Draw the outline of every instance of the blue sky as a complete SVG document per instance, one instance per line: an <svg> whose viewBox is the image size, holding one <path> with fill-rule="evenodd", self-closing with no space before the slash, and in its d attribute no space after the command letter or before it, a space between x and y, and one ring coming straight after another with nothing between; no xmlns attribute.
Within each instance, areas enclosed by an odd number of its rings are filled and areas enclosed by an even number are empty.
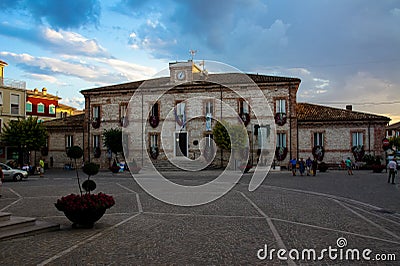
<svg viewBox="0 0 400 266"><path fill-rule="evenodd" d="M353 104L353 110L370 112L390 116L394 122L400 121L400 1L392 0L306 0L302 1L290 0L222 0L218 1L150 0L67 1L63 0L1 0L0 5L0 59L10 64L5 71L6 78L26 81L28 89L47 87L49 92L63 98L63 103L83 108L83 99L80 90L99 86L149 78L168 66L168 62L189 59L189 49L198 49L195 59L220 61L246 72L299 77L303 80L298 93L298 101L322 104L344 108L345 104Z"/></svg>

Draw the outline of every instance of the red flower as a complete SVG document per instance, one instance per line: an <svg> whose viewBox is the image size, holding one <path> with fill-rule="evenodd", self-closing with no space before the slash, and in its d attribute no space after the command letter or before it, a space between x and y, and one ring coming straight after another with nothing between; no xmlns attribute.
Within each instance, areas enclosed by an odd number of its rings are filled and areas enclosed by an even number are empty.
<svg viewBox="0 0 400 266"><path fill-rule="evenodd" d="M63 197L57 200L55 204L56 208L61 211L70 211L90 209L94 209L105 208L107 209L112 207L115 203L114 198L111 196L101 192L97 194L87 194L80 196L81 195L72 194Z"/></svg>

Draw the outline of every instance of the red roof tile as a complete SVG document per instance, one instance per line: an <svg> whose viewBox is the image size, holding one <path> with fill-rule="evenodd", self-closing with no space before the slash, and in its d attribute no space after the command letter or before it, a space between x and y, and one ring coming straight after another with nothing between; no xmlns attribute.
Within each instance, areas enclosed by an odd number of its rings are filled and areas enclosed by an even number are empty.
<svg viewBox="0 0 400 266"><path fill-rule="evenodd" d="M391 120L388 117L360 112L353 111L325 106L313 104L305 103L297 103L297 109L296 107L297 117L299 122L326 121L379 121L388 123Z"/></svg>

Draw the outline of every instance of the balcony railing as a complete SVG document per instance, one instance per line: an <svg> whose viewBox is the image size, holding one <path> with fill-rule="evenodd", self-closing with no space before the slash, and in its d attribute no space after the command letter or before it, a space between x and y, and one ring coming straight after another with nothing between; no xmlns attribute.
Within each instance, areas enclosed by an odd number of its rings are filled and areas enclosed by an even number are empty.
<svg viewBox="0 0 400 266"><path fill-rule="evenodd" d="M26 89L26 82L24 81L15 80L7 78L4 78L0 77L0 87L7 87L19 89Z"/></svg>

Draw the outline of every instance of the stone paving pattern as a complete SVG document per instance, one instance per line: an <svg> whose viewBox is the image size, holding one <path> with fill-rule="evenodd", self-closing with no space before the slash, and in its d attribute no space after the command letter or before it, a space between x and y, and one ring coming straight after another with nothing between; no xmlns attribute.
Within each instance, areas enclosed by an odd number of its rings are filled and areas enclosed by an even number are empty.
<svg viewBox="0 0 400 266"><path fill-rule="evenodd" d="M61 224L61 230L7 240L0 241L0 265L200 265L381 265L398 265L400 260L400 188L398 178L396 185L387 184L386 173L376 174L366 171L356 171L354 176L349 176L343 171L320 173L315 177L293 176L288 172L271 172L260 188L253 192L248 192L248 185L251 175L247 173L234 188L222 198L208 204L196 207L178 207L161 202L144 192L128 173L113 174L103 171L93 178L97 184L97 192L102 191L115 197L116 205L109 209L93 229L73 229L70 222L53 205L60 196L78 192L74 171L49 170L44 178L34 176L23 182L5 182L3 189L3 196L0 200L0 209L18 216L28 216ZM256 252L267 244L269 250L281 248L276 233L288 250L293 249L300 250L314 248L319 251L330 246L337 249L336 242L340 236L347 239L347 248L371 249L374 253L394 253L397 261L378 262L374 261L332 261L327 257L322 261L301 260L297 261L281 261L275 256L273 260L259 260ZM167 177L174 182L189 185L200 185L219 173L203 171L195 174L179 172L167 173ZM267 220L276 228L275 234Z"/></svg>

